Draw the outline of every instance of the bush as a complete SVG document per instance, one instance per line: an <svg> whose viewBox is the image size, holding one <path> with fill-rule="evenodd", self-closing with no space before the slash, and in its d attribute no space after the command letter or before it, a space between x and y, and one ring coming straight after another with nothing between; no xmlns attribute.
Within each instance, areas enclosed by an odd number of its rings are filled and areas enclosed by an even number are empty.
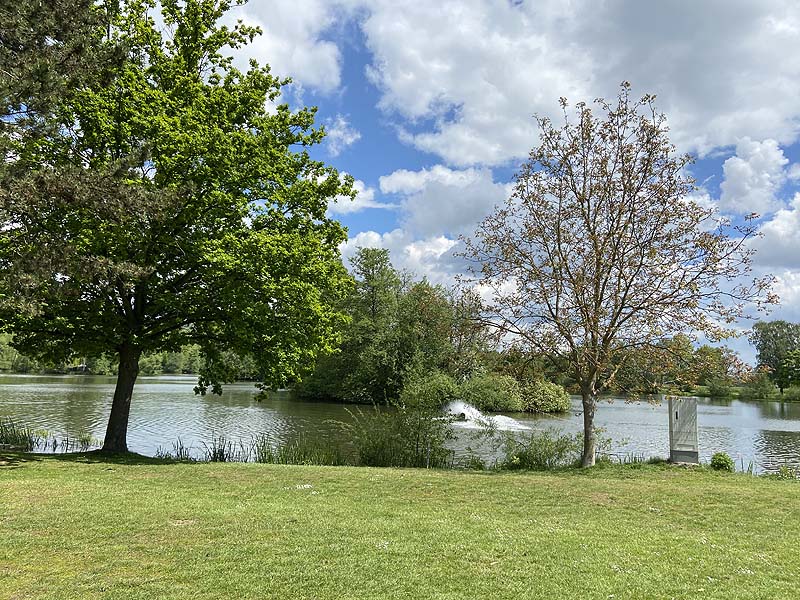
<svg viewBox="0 0 800 600"><path fill-rule="evenodd" d="M786 389L783 395L780 399L783 401L791 402L795 402L800 401L800 386L793 386Z"/></svg>
<svg viewBox="0 0 800 600"><path fill-rule="evenodd" d="M448 403L459 398L459 387L450 376L439 371L434 371L426 375L412 374L404 386L400 394L400 405L408 408L439 409Z"/></svg>
<svg viewBox="0 0 800 600"><path fill-rule="evenodd" d="M729 380L722 378L716 378L708 381L708 395L711 397L730 397L732 392L732 388Z"/></svg>
<svg viewBox="0 0 800 600"><path fill-rule="evenodd" d="M524 385L522 390L523 402L523 408L526 412L539 413L543 413L566 412L570 410L570 398L566 391L562 386L543 380L535 380Z"/></svg>
<svg viewBox="0 0 800 600"><path fill-rule="evenodd" d="M517 380L510 376L491 373L476 376L464 382L460 387L460 396L463 401L482 411L507 412L519 412L524 409L521 386Z"/></svg>
<svg viewBox="0 0 800 600"><path fill-rule="evenodd" d="M742 388L741 393L741 397L747 399L764 399L772 397L776 392L776 387L769 377L766 373L758 373L749 380Z"/></svg>
<svg viewBox="0 0 800 600"><path fill-rule="evenodd" d="M500 466L504 469L517 469L544 470L574 465L580 458L583 445L583 439L581 434L562 434L556 430L546 430L544 431L533 431L527 440L517 440L511 437L508 438L505 450L505 457Z"/></svg>
<svg viewBox="0 0 800 600"><path fill-rule="evenodd" d="M711 469L731 472L735 472L735 464L732 458L726 452L717 452L712 456L710 464Z"/></svg>
<svg viewBox="0 0 800 600"><path fill-rule="evenodd" d="M797 467L792 466L784 464L780 466L778 471L772 475L774 478L782 480L796 480L800 476L800 472Z"/></svg>

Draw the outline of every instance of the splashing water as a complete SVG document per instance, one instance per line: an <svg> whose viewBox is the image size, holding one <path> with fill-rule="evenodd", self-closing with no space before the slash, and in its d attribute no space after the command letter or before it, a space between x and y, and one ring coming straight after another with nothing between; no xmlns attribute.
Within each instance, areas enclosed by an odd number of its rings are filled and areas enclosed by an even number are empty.
<svg viewBox="0 0 800 600"><path fill-rule="evenodd" d="M508 416L500 415L485 415L475 407L462 401L455 401L448 404L443 408L445 412L455 417L461 426L465 428L475 429L488 426L493 427L499 430L527 430L531 428Z"/></svg>

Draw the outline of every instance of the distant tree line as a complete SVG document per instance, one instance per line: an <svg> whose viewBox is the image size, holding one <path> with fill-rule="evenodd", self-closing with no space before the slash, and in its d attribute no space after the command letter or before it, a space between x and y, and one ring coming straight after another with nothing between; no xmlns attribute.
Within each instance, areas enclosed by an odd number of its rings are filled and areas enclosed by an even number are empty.
<svg viewBox="0 0 800 600"><path fill-rule="evenodd" d="M11 336L7 334L0 334L0 371L13 373L58 374L73 372L100 375L117 375L117 363L112 355L104 354L93 356L73 356L68 360L59 362L42 360L22 354L11 346ZM148 352L140 359L140 374L145 375L176 374L201 374L206 360L199 345L188 344L175 351ZM237 380L249 380L256 379L258 375L258 367L252 358L241 358L232 354L226 357L226 361L235 372Z"/></svg>

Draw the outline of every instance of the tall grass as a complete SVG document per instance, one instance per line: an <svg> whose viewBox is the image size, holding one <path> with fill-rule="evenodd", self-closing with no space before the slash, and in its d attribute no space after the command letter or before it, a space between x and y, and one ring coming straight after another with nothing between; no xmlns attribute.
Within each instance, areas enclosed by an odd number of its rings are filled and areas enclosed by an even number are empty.
<svg viewBox="0 0 800 600"><path fill-rule="evenodd" d="M43 442L42 437L35 431L31 428L22 426L9 419L0 418L0 445L8 445L15 449L19 449L25 451L32 451Z"/></svg>
<svg viewBox="0 0 800 600"><path fill-rule="evenodd" d="M161 459L174 460L180 462L195 462L197 459L192 455L192 446L186 446L180 437L172 445L173 451L169 452L159 445L154 456Z"/></svg>
<svg viewBox="0 0 800 600"><path fill-rule="evenodd" d="M254 462L276 464L315 465L334 466L353 464L338 445L327 445L311 439L305 436L301 436L287 443L279 444L274 444L268 435L262 434L253 438L252 449L252 454Z"/></svg>
<svg viewBox="0 0 800 600"><path fill-rule="evenodd" d="M244 444L241 440L236 443L222 435L220 436L212 436L211 440L209 444L202 442L204 450L204 459L208 462L249 462L252 452L252 444Z"/></svg>
<svg viewBox="0 0 800 600"><path fill-rule="evenodd" d="M366 412L359 410L350 412L353 422L348 424L342 424L342 428L350 437L357 451L359 464L369 466L414 467L423 468L450 468L454 466L454 452L445 445L454 437L451 426L452 418L424 406L410 407L402 406L393 411L386 411L376 408Z"/></svg>

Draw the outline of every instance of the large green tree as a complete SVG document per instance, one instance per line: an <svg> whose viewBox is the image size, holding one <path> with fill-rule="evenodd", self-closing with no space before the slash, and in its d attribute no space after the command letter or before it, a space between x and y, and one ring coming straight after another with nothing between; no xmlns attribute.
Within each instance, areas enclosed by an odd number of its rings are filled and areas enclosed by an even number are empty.
<svg viewBox="0 0 800 600"><path fill-rule="evenodd" d="M766 322L761 321L754 324L750 336L750 340L757 350L757 358L759 365L768 369L770 379L778 386L781 394L791 383L790 371L786 368L785 361L790 352L800 349L800 325L781 320Z"/></svg>
<svg viewBox="0 0 800 600"><path fill-rule="evenodd" d="M775 299L768 295L770 279L746 279L752 257L746 241L756 233L751 219L735 228L689 198L694 184L685 169L691 158L677 154L669 140L665 117L656 111L651 95L637 101L630 97L630 85L624 82L616 101L597 100L597 111L585 103L577 104L572 114L563 98L564 120L560 125L540 117L540 142L520 171L512 197L481 223L473 239L467 241L466 256L475 263L475 281L494 294L490 309L492 322L508 335L557 363L567 365L582 394L584 435L583 466L595 464L594 419L598 395L612 386L619 368L633 351L649 348L678 333L703 334L714 340L732 333L730 324L744 315L746 306Z"/></svg>
<svg viewBox="0 0 800 600"><path fill-rule="evenodd" d="M8 152L0 189L0 315L20 352L56 360L72 353L92 355L115 351L120 365L103 450L113 452L127 451L126 435L132 394L143 352L177 349L192 342L202 346L206 364L198 388L216 390L232 373L224 358L230 353L254 358L265 386L297 379L317 355L333 348L343 317L335 308L350 280L339 258L338 245L346 238L342 226L326 217L328 201L351 193L351 180L310 157L307 148L321 140L323 133L313 128L314 109L293 110L278 103L282 82L253 61L245 73L233 67L224 50L248 43L259 31L240 25L230 28L217 24L233 2L229 0L129 0L118 11L105 11L97 30L110 45L124 49L124 57L102 76L71 88L41 119L47 120L47 136L4 136ZM164 27L155 25L156 10ZM22 120L19 128L36 126Z"/></svg>

